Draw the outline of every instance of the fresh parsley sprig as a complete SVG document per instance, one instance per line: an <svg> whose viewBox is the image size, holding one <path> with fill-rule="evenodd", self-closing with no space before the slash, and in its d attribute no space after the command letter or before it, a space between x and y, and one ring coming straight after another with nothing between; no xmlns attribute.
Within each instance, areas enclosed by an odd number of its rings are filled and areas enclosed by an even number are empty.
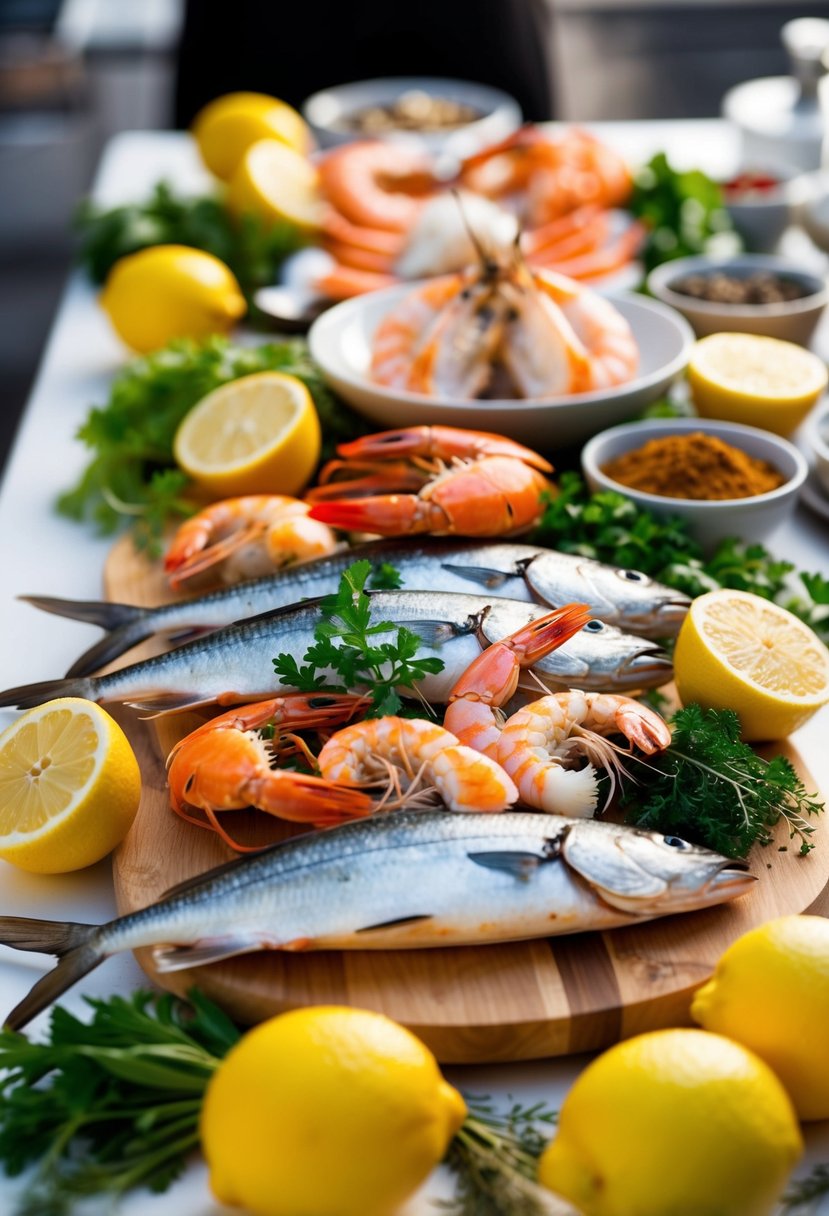
<svg viewBox="0 0 829 1216"><path fill-rule="evenodd" d="M188 1006L173 997L140 992L128 999L117 997L101 1000L86 998L94 1013L87 1024L59 1006L53 1009L47 1042L37 1044L10 1030L0 1030L0 1162L11 1175L17 1175L33 1163L39 1164L22 1203L20 1216L63 1216L81 1196L105 1193L115 1197L138 1185L164 1191L180 1172L189 1153L198 1147L198 1120L205 1088L220 1059L240 1037L236 1028L217 1007L194 990Z"/></svg>
<svg viewBox="0 0 829 1216"><path fill-rule="evenodd" d="M142 1185L160 1193L178 1177L189 1155L198 1148L200 1111L209 1080L241 1034L218 1007L194 988L187 1003L172 996L145 992L102 1000L86 998L94 1013L87 1024L59 1006L53 1008L47 1040L39 1043L6 1029L0 1032L0 1164L14 1176L37 1165L14 1216L67 1216L84 1197L104 1194L116 1201L129 1190ZM447 1160L457 1179L458 1198L446 1205L454 1216L500 1216L511 1212L534 1216L547 1212L543 1192L530 1181L556 1115L541 1104L526 1108L516 1105L500 1116L485 1099L469 1098L469 1114L449 1148Z"/></svg>
<svg viewBox="0 0 829 1216"><path fill-rule="evenodd" d="M790 839L798 841L801 855L813 849L814 824L809 820L825 808L816 796L809 794L790 762L780 755L767 762L740 739L740 721L732 710L705 710L693 703L674 714L672 742L664 752L639 762L648 769L640 784L624 784L621 798L629 821L638 826L683 836L729 856L745 856L754 843L770 844L773 830L782 817L787 822Z"/></svg>
<svg viewBox="0 0 829 1216"><path fill-rule="evenodd" d="M151 354L133 361L114 379L106 405L91 408L77 435L93 455L77 483L58 498L59 511L79 521L92 521L102 533L110 533L129 518L137 543L157 554L163 527L171 519L192 512L194 506L185 499L188 480L176 467L173 452L174 437L179 424L194 405L218 386L256 372L276 370L299 377L311 391L326 440L325 456L331 454L336 443L365 432L366 427L328 391L301 338L250 347L235 345L220 336L200 342L179 339Z"/></svg>
<svg viewBox="0 0 829 1216"><path fill-rule="evenodd" d="M790 562L776 558L760 544L748 544L732 539L723 540L707 560L682 519L672 517L662 518L639 508L623 494L610 491L591 493L578 473L562 473L557 494L547 497L544 513L532 539L540 544L589 557L614 565L635 568L693 597L723 587L748 591L781 604L807 623L829 645L829 581L820 574L798 573Z"/></svg>
<svg viewBox="0 0 829 1216"><path fill-rule="evenodd" d="M412 689L427 674L440 672L445 664L438 658L415 658L421 643L416 634L391 622L372 620L372 599L365 587L373 568L367 559L352 564L341 576L338 592L319 601L320 619L314 630L314 641L298 664L294 656L282 653L272 661L281 683L301 691L312 692L325 688L331 691L354 692L366 689L371 701L368 718L400 713L403 703L398 691L401 687ZM385 562L377 573L386 587L398 573ZM391 633L395 634L392 640L380 640Z"/></svg>

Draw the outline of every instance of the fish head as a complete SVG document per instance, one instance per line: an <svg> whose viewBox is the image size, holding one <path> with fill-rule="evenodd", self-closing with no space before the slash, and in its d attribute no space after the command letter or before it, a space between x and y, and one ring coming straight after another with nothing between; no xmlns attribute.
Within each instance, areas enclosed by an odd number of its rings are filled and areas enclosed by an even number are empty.
<svg viewBox="0 0 829 1216"><path fill-rule="evenodd" d="M660 686L673 679L673 662L668 652L650 640L631 634L598 620L592 620L562 646L534 664L533 671L543 680L548 679L558 687L578 687L587 691L624 692Z"/></svg>
<svg viewBox="0 0 829 1216"><path fill-rule="evenodd" d="M562 838L561 852L565 862L587 882L600 899L614 908L640 916L665 915L697 909L730 900L750 889L756 880L745 861L732 859L672 835L592 821L571 824Z"/></svg>
<svg viewBox="0 0 829 1216"><path fill-rule="evenodd" d="M554 605L572 601L587 602L595 616L610 624L621 625L635 633L650 637L668 637L676 635L686 615L691 602L689 597L655 580L638 570L608 565L586 558L574 562L572 555L551 551L535 558L525 565L525 579L535 594L546 603Z"/></svg>

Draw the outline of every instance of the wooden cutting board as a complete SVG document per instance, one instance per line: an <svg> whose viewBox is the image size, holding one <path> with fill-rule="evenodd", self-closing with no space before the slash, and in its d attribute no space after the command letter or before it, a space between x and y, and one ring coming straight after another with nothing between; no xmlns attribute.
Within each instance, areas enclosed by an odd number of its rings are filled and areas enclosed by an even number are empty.
<svg viewBox="0 0 829 1216"><path fill-rule="evenodd" d="M597 1049L643 1030L687 1023L690 998L728 944L747 929L780 914L801 912L822 899L829 880L829 843L819 829L816 849L805 859L783 849L789 843L783 826L775 845L753 851L752 868L760 880L750 894L728 905L604 933L592 933L501 945L399 952L260 953L170 975L157 975L148 951L136 952L140 964L152 980L183 995L195 983L240 1022L253 1023L289 1007L312 1003L339 1003L379 1010L414 1030L445 1063L476 1063L528 1059ZM174 742L201 720L187 714L144 723L127 711L118 714L138 754L143 776L143 792L137 821L113 859L118 908L123 914L149 905L172 885L227 860L230 853L216 836L186 824L168 809L164 760ZM159 569L136 553L127 538L113 548L104 576L109 599L151 605L170 598ZM261 845L288 837L292 830L265 816L238 811L224 817L234 838ZM815 787L797 751L785 743L776 748L791 758L810 790ZM153 641L130 653L129 662L162 648Z"/></svg>

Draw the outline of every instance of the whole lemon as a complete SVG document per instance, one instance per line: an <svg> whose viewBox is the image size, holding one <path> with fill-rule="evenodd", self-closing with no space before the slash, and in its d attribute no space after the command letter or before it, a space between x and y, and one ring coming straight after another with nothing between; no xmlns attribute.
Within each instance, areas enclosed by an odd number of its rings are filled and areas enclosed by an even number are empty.
<svg viewBox="0 0 829 1216"><path fill-rule="evenodd" d="M539 1182L571 1201L587 1216L765 1216L771 1211L804 1147L795 1114L785 1090L767 1065L740 1045L719 1036L695 1030L679 1029L649 1033L621 1043L600 1056L579 1076L562 1104L558 1133L539 1161Z"/></svg>
<svg viewBox="0 0 829 1216"><path fill-rule="evenodd" d="M182 245L158 245L127 256L116 262L105 283L100 302L121 339L136 351L147 353L181 337L199 338L228 332L246 312L246 302L236 279L227 266L211 254Z"/></svg>
<svg viewBox="0 0 829 1216"><path fill-rule="evenodd" d="M254 92L237 92L224 95L207 104L196 116L192 128L201 156L209 170L224 181L230 180L239 162L249 147L258 140L266 139L277 140L304 156L311 150L313 143L309 130L299 113L286 103L268 95Z"/></svg>
<svg viewBox="0 0 829 1216"><path fill-rule="evenodd" d="M829 921L821 917L789 915L775 919L744 934L727 949L719 961L712 979L696 993L692 1006L692 1017L707 1029L727 1036L750 1048L770 1066L786 1088L801 1119L829 1119L829 1043L824 1032L829 1020Z"/></svg>
<svg viewBox="0 0 829 1216"><path fill-rule="evenodd" d="M221 1063L208 1087L201 1115L201 1135L213 1192L223 1202L243 1207L256 1216L388 1216L419 1186L442 1157L467 1112L461 1095L444 1081L430 1051L410 1033L381 1014L341 1007L312 1007L281 1014L250 1031Z"/></svg>

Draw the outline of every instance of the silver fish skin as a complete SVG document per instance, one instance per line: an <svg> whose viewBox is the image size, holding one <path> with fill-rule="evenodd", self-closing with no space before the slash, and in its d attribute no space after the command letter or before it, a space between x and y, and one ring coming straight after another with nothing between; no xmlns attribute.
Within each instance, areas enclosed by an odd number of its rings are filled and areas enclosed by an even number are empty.
<svg viewBox="0 0 829 1216"><path fill-rule="evenodd" d="M314 640L313 631L320 618L318 601L306 601L224 628L170 651L104 675L45 681L0 692L0 704L28 708L58 696L75 696L101 702L123 702L161 714L200 705L237 703L282 694L291 689L280 683L273 670L272 658L283 652L301 658ZM453 593L391 591L372 593L372 617L415 631L421 640L420 657L438 657L444 662L443 672L426 676L417 688L428 701L443 702L460 675L486 645L498 641L549 612L547 607L516 601ZM578 633L533 666L532 672L552 688L616 691L657 686L673 678L671 658L653 642L630 635L597 621L591 621ZM521 687L538 692L538 686L529 673L522 673Z"/></svg>
<svg viewBox="0 0 829 1216"><path fill-rule="evenodd" d="M45 611L97 624L109 631L108 636L78 658L67 675L88 675L155 633L170 634L217 629L266 611L337 591L340 575L353 562L364 557L376 564L389 562L401 573L402 589L481 594L555 606L571 602L586 602L595 618L643 637L662 638L676 635L691 601L687 597L640 572L606 565L588 558L524 544L475 542L424 538L380 542L346 550L252 581L230 586L196 598L150 608L102 602L74 601L42 596L20 597Z"/></svg>
<svg viewBox="0 0 829 1216"><path fill-rule="evenodd" d="M159 970L173 971L265 949L407 949L502 942L615 927L717 904L745 892L755 881L745 865L672 837L603 822L517 812L489 815L405 810L306 835L220 867L179 886L150 907L96 927L0 916L0 944L62 955L61 961L10 1014L5 1023L16 1030L102 960L124 950L153 946Z"/></svg>

